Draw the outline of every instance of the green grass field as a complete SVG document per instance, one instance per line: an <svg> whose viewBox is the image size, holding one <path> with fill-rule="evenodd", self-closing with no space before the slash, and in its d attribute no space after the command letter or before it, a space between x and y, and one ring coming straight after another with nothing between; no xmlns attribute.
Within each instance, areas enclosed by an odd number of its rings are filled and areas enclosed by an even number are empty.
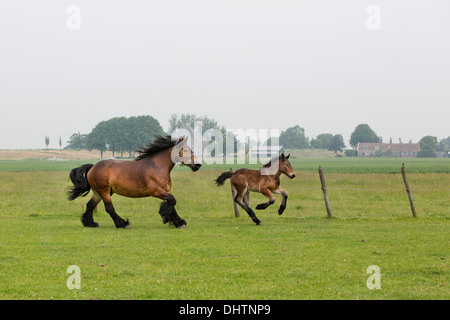
<svg viewBox="0 0 450 320"><path fill-rule="evenodd" d="M282 179L282 186L289 192L288 207L281 217L276 213L281 199L264 211L255 211L263 225L257 227L242 209L240 218L234 218L229 182L219 189L212 180L229 167L238 168L242 165L223 165L203 166L197 173L177 166L173 172L173 193L177 200L177 212L188 222L187 229L180 230L162 224L158 212L160 201L152 198L132 199L114 196L113 201L119 214L130 219L131 229L117 229L101 205L94 217L101 227L94 229L81 227L80 217L87 197L68 202L63 191L69 184L68 171L87 161L0 161L0 299L353 299L449 299L450 159L404 159L419 218L413 219L400 172L402 159L369 159L329 158L325 159L295 159L291 161L297 174L296 180ZM327 218L317 171L318 164L324 169L333 216L333 220ZM370 265L379 265L381 273L381 289L369 290L366 285L369 275L366 271ZM81 289L68 289L66 282L70 275L66 271L70 265L77 265L81 271ZM260 195L251 194L251 207L266 200Z"/></svg>

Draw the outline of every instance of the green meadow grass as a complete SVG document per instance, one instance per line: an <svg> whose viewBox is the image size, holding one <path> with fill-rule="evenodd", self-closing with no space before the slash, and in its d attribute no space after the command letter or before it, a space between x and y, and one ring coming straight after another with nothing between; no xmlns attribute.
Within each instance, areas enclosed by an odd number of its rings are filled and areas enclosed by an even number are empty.
<svg viewBox="0 0 450 320"><path fill-rule="evenodd" d="M177 166L172 174L174 194L177 200L177 212L188 222L187 229L177 229L162 224L158 212L160 201L152 198L130 199L115 195L113 199L117 212L131 221L131 229L117 229L101 204L93 218L101 225L95 229L81 227L80 217L88 197L68 202L63 191L69 185L68 170L87 161L56 162L34 161L0 162L0 299L352 299L448 299L449 253L450 179L448 159L410 160L405 162L419 218L413 219L400 172L401 162L389 159L374 163L367 159L352 160L334 159L292 159L298 177L293 180L282 177L282 185L289 193L287 209L281 217L276 213L281 199L264 211L255 211L263 224L257 227L242 209L240 218L234 218L229 182L219 188L212 182L229 165L204 166L197 173ZM319 163L324 169L333 218L327 218L317 172ZM370 265L379 265L381 272L381 290L369 290L365 284L369 276L366 271ZM79 265L81 272L81 289L68 290L66 283L69 275L66 271L70 265ZM260 194L251 194L251 207L266 200Z"/></svg>

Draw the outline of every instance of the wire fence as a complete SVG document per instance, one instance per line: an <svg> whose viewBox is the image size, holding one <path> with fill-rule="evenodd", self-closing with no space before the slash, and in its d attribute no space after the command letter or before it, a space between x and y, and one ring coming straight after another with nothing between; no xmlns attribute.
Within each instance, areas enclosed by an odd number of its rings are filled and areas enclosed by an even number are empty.
<svg viewBox="0 0 450 320"><path fill-rule="evenodd" d="M327 191L331 192L333 196L333 203L337 201L343 201L346 199L337 199L335 191L339 192L343 192L347 191L352 192L375 192L392 193L405 192L408 196L413 216L416 217L415 213L414 202L412 198L412 193L415 192L419 193L424 192L449 192L450 196L450 187L428 188L411 188L407 182L407 179L405 169L403 164L401 171L405 185L404 187L391 187L387 188L377 187L344 187L331 184L331 187L325 185L325 178L322 170L319 166L319 173L320 183L313 187L291 187L287 190L290 194L295 193L300 193L306 191L317 191L321 190L323 192L325 204L327 211L328 217L332 218L330 201L328 199ZM35 188L19 189L14 189L0 188L0 193L51 193L65 195L65 189L39 189ZM208 188L207 190L203 187L197 187L193 186L188 188L174 188L174 193L182 193L186 192L193 193L199 192L220 193L228 192L230 191L222 188Z"/></svg>

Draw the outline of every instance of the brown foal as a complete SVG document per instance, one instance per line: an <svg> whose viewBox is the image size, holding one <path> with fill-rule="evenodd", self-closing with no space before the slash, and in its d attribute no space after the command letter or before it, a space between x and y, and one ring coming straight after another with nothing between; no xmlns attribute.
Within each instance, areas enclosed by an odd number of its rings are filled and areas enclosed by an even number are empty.
<svg viewBox="0 0 450 320"><path fill-rule="evenodd" d="M260 226L261 222L257 217L249 205L249 192L257 192L262 194L268 198L268 202L256 205L256 209L261 210L265 209L276 201L273 194L281 194L283 199L278 211L280 215L285 211L288 195L286 191L280 187L280 175L284 174L292 179L296 176L288 159L291 156L282 154L279 158L271 161L265 165L260 170L240 169L234 172L230 171L222 173L215 181L218 186L222 186L229 177L231 185L236 194L234 201L242 207L256 224Z"/></svg>

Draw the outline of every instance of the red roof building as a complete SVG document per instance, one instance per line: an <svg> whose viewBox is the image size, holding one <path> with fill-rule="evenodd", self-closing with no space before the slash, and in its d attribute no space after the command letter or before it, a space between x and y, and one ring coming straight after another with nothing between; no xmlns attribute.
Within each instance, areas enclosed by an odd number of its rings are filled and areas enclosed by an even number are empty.
<svg viewBox="0 0 450 320"><path fill-rule="evenodd" d="M420 150L420 143L358 143L357 150L359 156L369 156L382 155L394 157L415 157Z"/></svg>

